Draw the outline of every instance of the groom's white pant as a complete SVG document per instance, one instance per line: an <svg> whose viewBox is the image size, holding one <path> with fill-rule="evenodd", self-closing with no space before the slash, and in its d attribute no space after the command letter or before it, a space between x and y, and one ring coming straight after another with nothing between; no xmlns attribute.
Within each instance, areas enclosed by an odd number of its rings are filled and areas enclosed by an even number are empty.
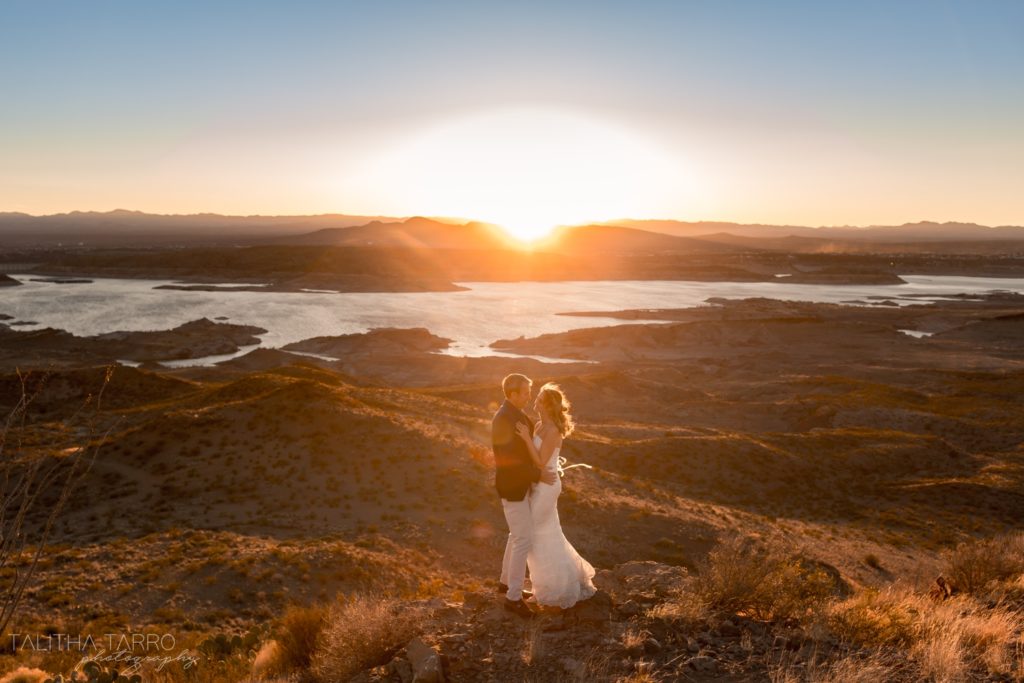
<svg viewBox="0 0 1024 683"><path fill-rule="evenodd" d="M533 523L528 493L522 501L509 501L502 498L503 511L510 531L507 541L502 564L501 582L508 586L506 597L511 600L521 600L527 566L527 557L531 547L533 538Z"/></svg>

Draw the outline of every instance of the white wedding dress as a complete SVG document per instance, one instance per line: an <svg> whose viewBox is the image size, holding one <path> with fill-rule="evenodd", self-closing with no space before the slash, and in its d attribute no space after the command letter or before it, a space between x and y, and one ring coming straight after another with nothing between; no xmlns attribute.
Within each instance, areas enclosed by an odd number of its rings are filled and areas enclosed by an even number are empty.
<svg viewBox="0 0 1024 683"><path fill-rule="evenodd" d="M527 559L534 597L538 605L569 608L578 602L594 595L597 591L592 581L596 570L587 560L581 557L563 534L557 510L557 502L562 489L559 458L560 448L556 448L544 468L556 474L556 481L553 485L537 482L532 485L529 496L533 526L533 541ZM540 435L534 437L535 446L540 450Z"/></svg>

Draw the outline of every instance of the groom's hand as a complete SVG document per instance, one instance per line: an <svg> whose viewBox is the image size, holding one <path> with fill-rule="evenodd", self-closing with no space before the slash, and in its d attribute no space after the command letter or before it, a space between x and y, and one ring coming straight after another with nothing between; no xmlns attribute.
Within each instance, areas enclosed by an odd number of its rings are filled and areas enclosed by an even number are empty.
<svg viewBox="0 0 1024 683"><path fill-rule="evenodd" d="M557 480L558 474L547 469L543 469L541 473L541 481L549 485L553 485Z"/></svg>

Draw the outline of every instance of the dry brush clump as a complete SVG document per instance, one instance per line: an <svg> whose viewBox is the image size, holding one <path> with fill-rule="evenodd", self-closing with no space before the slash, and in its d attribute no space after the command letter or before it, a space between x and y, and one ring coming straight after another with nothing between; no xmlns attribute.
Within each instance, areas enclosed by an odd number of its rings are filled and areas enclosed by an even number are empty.
<svg viewBox="0 0 1024 683"><path fill-rule="evenodd" d="M962 593L979 594L995 585L1016 579L1024 574L1024 533L1019 532L985 539L976 539L963 542L946 554L946 577L953 587Z"/></svg>
<svg viewBox="0 0 1024 683"><path fill-rule="evenodd" d="M385 663L403 646L421 631L426 612L422 609L392 598L370 595L360 595L335 603L331 609L312 661L312 672L321 681L345 680L370 667Z"/></svg>
<svg viewBox="0 0 1024 683"><path fill-rule="evenodd" d="M276 637L273 642L273 658L267 663L269 668L276 673L284 673L309 669L320 637L327 621L327 608L320 605L311 606L292 606L287 609L281 619L281 624Z"/></svg>
<svg viewBox="0 0 1024 683"><path fill-rule="evenodd" d="M788 552L777 541L760 546L738 536L733 536L725 540L708 555L707 559L698 565L698 573L690 587L698 600L714 612L745 615L757 620L783 622L801 622L815 617L840 588L832 575Z"/></svg>
<svg viewBox="0 0 1024 683"><path fill-rule="evenodd" d="M426 613L423 608L398 599L379 595L364 594L349 596L340 595L330 606L292 607L282 616L274 639L264 644L254 661L253 672L255 676L297 676L301 679L325 683L346 680L372 667L387 663L400 649L421 632Z"/></svg>

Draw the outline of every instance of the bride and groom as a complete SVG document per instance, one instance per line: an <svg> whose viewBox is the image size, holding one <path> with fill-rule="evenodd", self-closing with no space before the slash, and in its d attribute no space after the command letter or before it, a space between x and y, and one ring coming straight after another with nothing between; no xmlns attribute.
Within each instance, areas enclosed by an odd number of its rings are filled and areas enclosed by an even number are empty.
<svg viewBox="0 0 1024 683"><path fill-rule="evenodd" d="M505 400L492 419L492 442L496 465L495 485L500 497L509 532L502 564L500 589L505 592L504 607L526 618L535 614L523 599L528 597L539 606L567 608L595 594L594 567L577 553L562 532L556 505L561 491L559 451L563 440L574 429L568 403L558 386L549 383L541 387L533 407L540 419L536 425L524 412L531 400L532 381L522 374L509 374L502 383ZM531 577L533 592L523 591L527 566Z"/></svg>

